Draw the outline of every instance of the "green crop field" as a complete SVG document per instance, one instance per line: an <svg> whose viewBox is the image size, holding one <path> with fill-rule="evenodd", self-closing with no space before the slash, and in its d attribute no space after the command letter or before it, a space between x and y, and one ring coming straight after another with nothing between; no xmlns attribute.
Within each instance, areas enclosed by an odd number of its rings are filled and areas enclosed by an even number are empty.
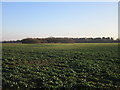
<svg viewBox="0 0 120 90"><path fill-rule="evenodd" d="M49 44L45 43L47 44L3 44L2 61L2 78L3 90L31 90L34 88L46 90L97 90L102 90L100 89L107 90L120 90L120 58L118 55L118 44L116 43L66 43L68 44L62 43L53 43Z"/></svg>

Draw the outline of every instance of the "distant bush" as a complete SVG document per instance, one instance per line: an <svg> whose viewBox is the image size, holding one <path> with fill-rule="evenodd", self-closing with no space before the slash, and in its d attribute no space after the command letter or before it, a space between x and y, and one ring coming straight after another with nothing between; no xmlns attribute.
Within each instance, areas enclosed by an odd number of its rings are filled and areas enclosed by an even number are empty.
<svg viewBox="0 0 120 90"><path fill-rule="evenodd" d="M112 37L105 37L99 38L101 37L93 38L60 38L50 37L48 38L28 38L20 40L14 41L2 41L2 43L28 43L28 44L32 43L30 44L35 43L119 43L120 41L119 39L114 40Z"/></svg>
<svg viewBox="0 0 120 90"><path fill-rule="evenodd" d="M20 41L23 43L39 43L41 42L37 39L27 38Z"/></svg>
<svg viewBox="0 0 120 90"><path fill-rule="evenodd" d="M106 37L99 38L101 37L95 38L57 38L52 37L48 38L27 38L20 41L23 43L111 43L118 42L118 40L112 40L114 39L109 37L105 38Z"/></svg>

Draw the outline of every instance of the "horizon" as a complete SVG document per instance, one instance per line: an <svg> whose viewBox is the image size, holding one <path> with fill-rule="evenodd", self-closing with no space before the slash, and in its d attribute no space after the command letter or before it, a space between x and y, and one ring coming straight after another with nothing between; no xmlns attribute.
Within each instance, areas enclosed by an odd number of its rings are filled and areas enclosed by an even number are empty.
<svg viewBox="0 0 120 90"><path fill-rule="evenodd" d="M93 38L93 39L97 38L101 38L102 40L103 37L56 37L51 36L49 37L42 37L44 38L40 37L34 37L36 38L31 37L28 37L20 39L17 40L29 39L27 38L36 39L38 38L41 39L54 38ZM106 37L105 37L103 38L113 38L113 40L116 40L120 38ZM0 41L0 42L7 41L18 41L16 40L4 40Z"/></svg>
<svg viewBox="0 0 120 90"><path fill-rule="evenodd" d="M7 40L16 40L23 39L29 37L35 38L60 37L74 37L72 38L81 37L113 37L114 39L118 38L118 7L118 3L116 2L36 2L3 2L2 6L3 14L2 12L3 18L3 36L2 41Z"/></svg>

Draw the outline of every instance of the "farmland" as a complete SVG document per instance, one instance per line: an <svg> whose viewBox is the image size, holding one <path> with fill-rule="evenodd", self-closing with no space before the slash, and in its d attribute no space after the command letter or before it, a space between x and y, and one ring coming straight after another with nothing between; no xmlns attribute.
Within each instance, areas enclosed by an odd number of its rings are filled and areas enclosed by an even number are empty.
<svg viewBox="0 0 120 90"><path fill-rule="evenodd" d="M70 89L87 90L85 89L92 90L97 89L116 90L120 89L120 58L118 55L118 44L116 43L66 43L68 44L62 43L55 43L57 44L52 43L48 44L49 43L39 44L15 44L6 43L8 44L3 44L3 46L2 51L3 49L2 58L2 71L3 79L2 77L3 89L6 90L29 90L32 88L36 88L49 90L60 89Z"/></svg>

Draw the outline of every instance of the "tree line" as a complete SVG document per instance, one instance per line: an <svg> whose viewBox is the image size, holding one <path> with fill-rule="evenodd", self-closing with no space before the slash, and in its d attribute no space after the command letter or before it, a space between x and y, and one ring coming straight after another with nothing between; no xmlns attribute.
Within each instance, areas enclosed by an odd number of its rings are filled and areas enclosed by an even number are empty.
<svg viewBox="0 0 120 90"><path fill-rule="evenodd" d="M60 38L51 37L47 38L26 38L21 40L11 41L2 41L2 43L30 43L28 44L37 43L116 43L120 42L120 40L118 39L115 40L111 37L105 37L99 38L101 37L93 38Z"/></svg>

